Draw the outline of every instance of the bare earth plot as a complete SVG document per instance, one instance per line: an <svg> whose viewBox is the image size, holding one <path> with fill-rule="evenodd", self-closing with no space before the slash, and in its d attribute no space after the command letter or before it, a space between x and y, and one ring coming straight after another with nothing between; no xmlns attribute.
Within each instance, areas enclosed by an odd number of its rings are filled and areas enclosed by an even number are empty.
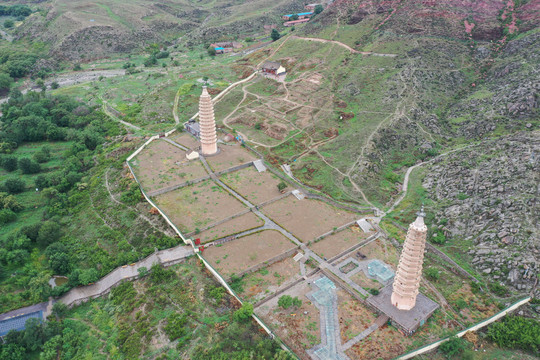
<svg viewBox="0 0 540 360"><path fill-rule="evenodd" d="M190 149L195 149L201 146L199 142L196 138L189 134L185 132L180 132L175 134L174 134L169 138L173 141Z"/></svg>
<svg viewBox="0 0 540 360"><path fill-rule="evenodd" d="M193 236L195 238L200 238L201 242L204 243L248 230L254 228L264 225L264 221L252 212L249 212L243 215L242 215L218 225L212 227L207 230L201 231L201 233Z"/></svg>
<svg viewBox="0 0 540 360"><path fill-rule="evenodd" d="M357 218L359 215L336 208L321 201L309 199L298 200L294 197L290 196L268 205L262 208L262 212L289 231L303 242L308 242L336 227L343 225Z"/></svg>
<svg viewBox="0 0 540 360"><path fill-rule="evenodd" d="M220 171L252 161L258 159L247 150L239 145L219 145L220 152L216 155L205 158L214 172Z"/></svg>
<svg viewBox="0 0 540 360"><path fill-rule="evenodd" d="M167 215L175 225L177 225L180 231L188 233L204 227L238 213L246 209L244 205L212 181L208 180L197 184L181 188L155 197L154 199L156 203Z"/></svg>
<svg viewBox="0 0 540 360"><path fill-rule="evenodd" d="M374 232L365 233L356 225L345 229L335 234L326 237L310 245L309 247L318 254L329 259L341 253L369 237Z"/></svg>
<svg viewBox="0 0 540 360"><path fill-rule="evenodd" d="M375 331L366 338L357 343L344 352L349 356L350 359L392 359L401 354L405 353L407 349L413 342L412 338L404 336L394 327L384 326Z"/></svg>
<svg viewBox="0 0 540 360"><path fill-rule="evenodd" d="M146 191L152 191L176 184L180 184L207 175L205 169L199 161L188 161L183 150L168 143L162 140L157 140L150 143L132 162L134 170L138 179Z"/></svg>
<svg viewBox="0 0 540 360"><path fill-rule="evenodd" d="M254 266L269 260L296 247L294 244L280 233L272 230L267 230L240 238L222 245L209 247L204 253L204 257L222 274L229 277L233 274L237 274Z"/></svg>
<svg viewBox="0 0 540 360"><path fill-rule="evenodd" d="M243 291L240 296L250 302L254 303L273 293L281 287L285 287L289 283L293 282L301 277L299 263L293 260L293 254L292 256L263 268L256 272L246 275L243 279L244 286Z"/></svg>
<svg viewBox="0 0 540 360"><path fill-rule="evenodd" d="M338 312L340 327L342 344L344 344L366 329L375 322L376 317L374 313L364 306L357 300L353 298L350 294L338 287L337 293L338 297Z"/></svg>
<svg viewBox="0 0 540 360"><path fill-rule="evenodd" d="M281 182L279 178L268 171L260 173L253 167L249 167L223 176L222 175L221 180L253 204L259 204L280 196L281 194L276 186Z"/></svg>
<svg viewBox="0 0 540 360"><path fill-rule="evenodd" d="M320 331L320 317L319 310L305 295L313 291L312 287L303 282L285 291L282 295L289 295L293 297L298 297L302 302L301 308L291 308L285 311L277 305L279 296L272 299L260 306L256 308L256 312L275 332L279 338L286 339L288 345L292 350L296 354L302 359L311 359L306 351L321 342Z"/></svg>

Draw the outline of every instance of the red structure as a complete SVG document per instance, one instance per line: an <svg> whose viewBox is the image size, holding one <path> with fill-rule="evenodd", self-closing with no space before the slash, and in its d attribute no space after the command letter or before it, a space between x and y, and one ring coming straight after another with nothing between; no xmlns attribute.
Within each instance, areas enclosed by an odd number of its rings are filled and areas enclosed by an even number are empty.
<svg viewBox="0 0 540 360"><path fill-rule="evenodd" d="M305 23L309 21L310 20L309 18L305 18L305 19L298 20L285 22L283 25L286 27L290 27L295 25Z"/></svg>
<svg viewBox="0 0 540 360"><path fill-rule="evenodd" d="M200 245L201 241L200 242L200 238L196 238L195 241L195 245Z"/></svg>

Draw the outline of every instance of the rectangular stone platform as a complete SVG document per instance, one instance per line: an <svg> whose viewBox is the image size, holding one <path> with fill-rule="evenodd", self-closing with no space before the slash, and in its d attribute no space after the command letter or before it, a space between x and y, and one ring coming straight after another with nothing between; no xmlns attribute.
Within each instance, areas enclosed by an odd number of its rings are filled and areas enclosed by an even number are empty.
<svg viewBox="0 0 540 360"><path fill-rule="evenodd" d="M391 304L392 284L389 284L381 290L377 296L370 296L367 300L368 303L382 313L388 316L394 325L409 335L415 332L418 328L424 324L427 320L439 306L438 304L419 292L416 300L416 304L414 308L407 311L398 309Z"/></svg>

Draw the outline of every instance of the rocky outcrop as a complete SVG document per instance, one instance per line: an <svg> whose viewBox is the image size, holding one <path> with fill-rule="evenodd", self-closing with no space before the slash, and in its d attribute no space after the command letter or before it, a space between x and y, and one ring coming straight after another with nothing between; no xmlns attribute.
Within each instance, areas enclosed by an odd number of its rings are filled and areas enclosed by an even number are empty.
<svg viewBox="0 0 540 360"><path fill-rule="evenodd" d="M435 226L448 237L472 244L467 252L474 267L491 280L510 286L519 291L530 291L540 271L540 210L539 206L540 186L540 131L519 133L502 138L485 141L481 144L453 154L436 164L429 166L423 184L437 209Z"/></svg>

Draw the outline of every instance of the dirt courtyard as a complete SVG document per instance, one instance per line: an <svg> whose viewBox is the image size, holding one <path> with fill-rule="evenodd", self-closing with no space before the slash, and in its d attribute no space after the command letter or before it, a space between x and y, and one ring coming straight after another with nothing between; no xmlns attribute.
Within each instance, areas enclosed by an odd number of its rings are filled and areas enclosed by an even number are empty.
<svg viewBox="0 0 540 360"><path fill-rule="evenodd" d="M132 162L133 167L138 180L146 191L151 191L203 177L208 175L200 161L188 161L186 158L186 152L177 147L162 140L155 140L148 145Z"/></svg>
<svg viewBox="0 0 540 360"><path fill-rule="evenodd" d="M277 231L271 230L266 230L250 235L219 245L210 247L204 251L204 256L212 265L217 271L226 276L237 274L254 266L267 261L296 247L292 242Z"/></svg>
<svg viewBox="0 0 540 360"><path fill-rule="evenodd" d="M247 168L231 173L222 176L220 179L253 204L260 204L267 201L282 195L276 186L282 181L278 177L267 171L260 173L252 166Z"/></svg>
<svg viewBox="0 0 540 360"><path fill-rule="evenodd" d="M335 234L327 236L321 240L311 244L309 247L318 254L329 259L341 253L362 241L370 236L375 232L364 233L358 226L354 225Z"/></svg>
<svg viewBox="0 0 540 360"><path fill-rule="evenodd" d="M290 232L303 242L308 242L325 233L332 230L334 227L338 227L358 218L360 215L336 208L321 201L309 199L299 200L294 196L290 196L283 199L263 207L261 211Z"/></svg>
<svg viewBox="0 0 540 360"><path fill-rule="evenodd" d="M275 332L301 359L311 359L306 350L311 348L321 342L320 333L320 315L319 310L305 295L313 291L312 287L305 282L302 282L289 289L255 309L255 313L261 317ZM289 295L293 297L298 297L302 302L302 306L298 308L294 307L285 310L277 305L280 296Z"/></svg>
<svg viewBox="0 0 540 360"><path fill-rule="evenodd" d="M207 157L206 159L209 165L215 173L216 172L223 170L246 163L257 159L257 156L253 155L246 149L239 145L226 145L220 144L219 146L220 152L216 155Z"/></svg>
<svg viewBox="0 0 540 360"><path fill-rule="evenodd" d="M176 132L172 134L171 133L170 139L175 142L188 148L189 149L194 150L200 147L200 145L199 141L195 137L190 134L186 132L182 131L183 132Z"/></svg>
<svg viewBox="0 0 540 360"><path fill-rule="evenodd" d="M252 303L255 303L274 292L301 277L299 263L293 260L294 255L290 255L292 256L263 268L256 272L246 275L243 279L244 286L243 290L240 294L244 299Z"/></svg>
<svg viewBox="0 0 540 360"><path fill-rule="evenodd" d="M238 213L246 209L245 206L217 184L210 180L206 180L197 184L185 187L156 196L154 199L158 207L162 209L176 226L183 232L188 233L204 227Z"/></svg>

